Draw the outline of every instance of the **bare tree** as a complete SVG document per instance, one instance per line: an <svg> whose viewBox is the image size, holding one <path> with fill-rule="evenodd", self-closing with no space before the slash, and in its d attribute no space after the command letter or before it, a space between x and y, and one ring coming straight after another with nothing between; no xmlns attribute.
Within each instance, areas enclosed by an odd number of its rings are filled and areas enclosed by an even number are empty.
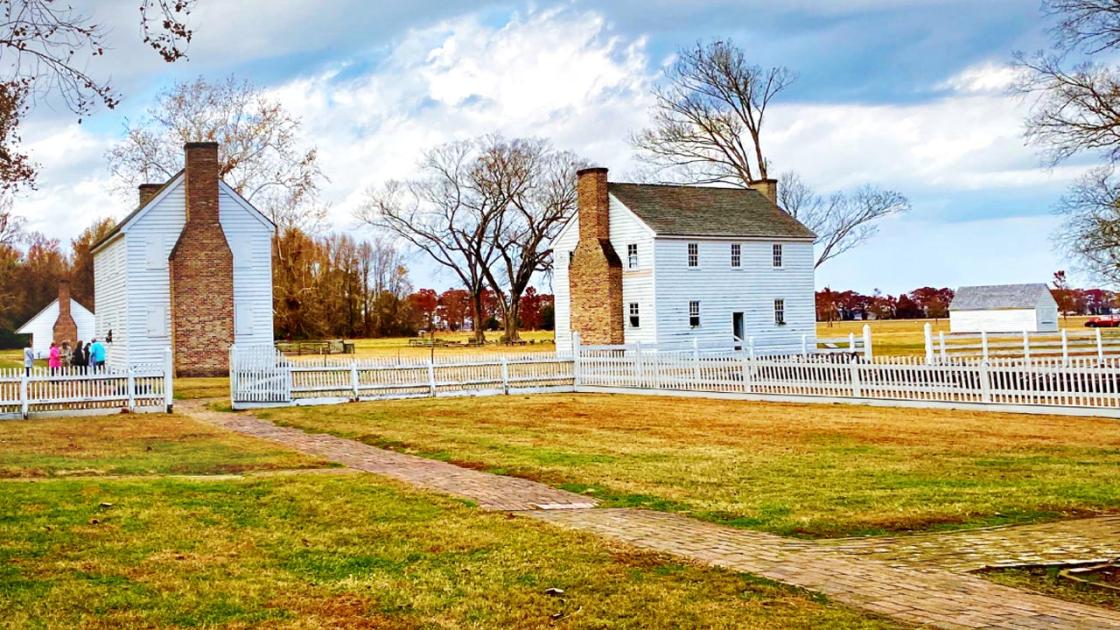
<svg viewBox="0 0 1120 630"><path fill-rule="evenodd" d="M493 216L487 223L496 261L482 270L497 298L502 314L504 331L503 340L510 342L519 340L520 307L521 299L535 274L551 269L552 251L548 244L576 209L576 171L584 164L574 153L554 150L547 141L531 139L516 139L507 141L494 137L483 140L483 152L479 161L479 179L488 183L495 201L489 206Z"/></svg>
<svg viewBox="0 0 1120 630"><path fill-rule="evenodd" d="M1055 235L1056 242L1078 260L1081 267L1102 281L1115 284L1120 282L1120 184L1112 167L1103 166L1092 170L1077 181L1060 203L1059 210L1064 218L1062 225Z"/></svg>
<svg viewBox="0 0 1120 630"><path fill-rule="evenodd" d="M1120 42L1120 4L1114 0L1045 0L1042 7L1044 14L1055 19L1056 23L1050 30L1057 48L1064 51L1080 49L1089 54L1095 54L1117 46Z"/></svg>
<svg viewBox="0 0 1120 630"><path fill-rule="evenodd" d="M495 251L488 224L496 217L493 208L497 194L492 185L483 177L477 161L477 142L461 141L438 146L426 152L419 164L417 177L406 181L390 181L381 187L368 190L366 201L355 215L360 221L397 236L457 276L471 296L471 306L475 342L485 342L483 320L483 292L486 286L486 270L492 263Z"/></svg>
<svg viewBox="0 0 1120 630"><path fill-rule="evenodd" d="M18 147L20 142L19 125L31 99L55 97L81 121L100 104L113 109L119 102L119 96L107 81L99 80L85 68L88 60L102 56L105 50L105 29L68 5L51 0L9 0L0 5L0 189L7 190L34 184L36 169ZM137 0L143 40L169 63L183 58L192 33L186 22L197 0Z"/></svg>
<svg viewBox="0 0 1120 630"><path fill-rule="evenodd" d="M632 138L632 143L641 159L651 166L666 180L746 186L753 180L768 178L768 162L763 151L762 134L766 111L772 99L792 83L793 74L784 67L763 68L749 63L743 51L731 42L719 40L680 51L678 59L666 72L665 84L655 90L655 103L652 114L653 125Z"/></svg>
<svg viewBox="0 0 1120 630"><path fill-rule="evenodd" d="M319 168L317 148L305 148L300 137L300 120L288 112L279 101L272 99L247 81L238 81L232 76L223 81L211 82L202 78L178 84L158 96L155 103L137 124L126 123L126 138L106 154L119 191L131 199L138 183L161 182L173 177L183 166L182 144L197 141L219 142L219 175L235 190L272 218L279 230L295 226L306 231L315 231L325 219L326 208L318 203L318 194L325 177Z"/></svg>
<svg viewBox="0 0 1120 630"><path fill-rule="evenodd" d="M818 195L794 172L782 173L778 189L779 200L777 204L817 234L816 247L818 252L815 267L819 267L826 262L864 243L878 232L877 222L885 217L910 211L910 204L906 197L898 192L869 185L863 185L850 194L839 192L825 198Z"/></svg>

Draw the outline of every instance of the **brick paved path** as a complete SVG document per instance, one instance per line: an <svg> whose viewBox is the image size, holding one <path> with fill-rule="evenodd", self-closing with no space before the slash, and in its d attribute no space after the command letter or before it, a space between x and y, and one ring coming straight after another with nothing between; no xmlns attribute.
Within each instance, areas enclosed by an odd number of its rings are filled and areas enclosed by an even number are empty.
<svg viewBox="0 0 1120 630"><path fill-rule="evenodd" d="M523 479L495 475L366 445L352 440L281 427L248 415L209 411L202 401L187 401L179 406L192 418L272 441L357 469L390 477L420 487L474 500L484 509L510 511L561 526L587 531L640 547L757 575L824 594L834 600L914 624L950 628L1120 628L1120 612L1071 603L999 585L959 572L1020 557L1068 559L1108 552L1115 547L1117 518L951 534L829 541L806 541L701 522L681 515L634 509L595 509L595 500Z"/></svg>
<svg viewBox="0 0 1120 630"><path fill-rule="evenodd" d="M992 567L1100 562L1120 558L1120 517L1115 515L1032 525L1025 525L933 534L917 534L904 536L826 540L820 544L854 555L864 556L892 562L919 565L930 564L956 571L971 571Z"/></svg>

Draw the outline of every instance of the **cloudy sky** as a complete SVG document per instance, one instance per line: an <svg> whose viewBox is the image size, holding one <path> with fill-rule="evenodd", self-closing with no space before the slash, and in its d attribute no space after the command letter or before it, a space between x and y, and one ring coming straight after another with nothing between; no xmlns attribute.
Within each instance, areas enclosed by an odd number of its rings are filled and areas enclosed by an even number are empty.
<svg viewBox="0 0 1120 630"><path fill-rule="evenodd" d="M268 89L302 120L306 141L320 148L334 230L356 230L352 214L369 185L407 175L423 147L497 131L507 136L542 136L612 169L612 179L621 180L635 167L627 138L646 123L652 86L678 47L716 37L733 39L760 65L786 65L799 75L796 83L773 108L764 142L777 171L796 170L822 194L870 182L904 192L913 202L913 213L886 222L872 242L818 270L817 286L898 292L919 286L1041 281L1070 264L1051 245L1054 204L1085 164L1045 169L1021 137L1025 105L1005 92L1013 50L1035 51L1047 42L1036 0L738 0L491 3L418 0L399 2L280 0L201 1L191 20L195 33L187 62L166 65L140 43L135 0L88 1L82 9L112 28L109 52L88 67L95 76L109 77L126 98L116 111L100 111L79 126L66 112L38 106L23 135L41 169L39 189L16 205L34 229L67 242L97 216L123 217L133 200L113 197L103 153L120 139L125 119L139 117L159 91L178 80L238 75ZM453 282L416 257L413 261L415 284L443 288Z"/></svg>

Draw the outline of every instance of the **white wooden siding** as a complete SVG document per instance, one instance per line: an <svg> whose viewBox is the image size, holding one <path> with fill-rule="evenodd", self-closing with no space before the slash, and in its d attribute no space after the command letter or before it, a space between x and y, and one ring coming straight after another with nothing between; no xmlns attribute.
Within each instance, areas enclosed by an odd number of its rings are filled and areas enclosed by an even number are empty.
<svg viewBox="0 0 1120 630"><path fill-rule="evenodd" d="M571 348L571 342L570 297L568 268L570 255L578 243L578 217L573 217L552 242L554 260L553 271L554 317L555 338L557 349L562 352Z"/></svg>
<svg viewBox="0 0 1120 630"><path fill-rule="evenodd" d="M273 228L254 211L238 200L235 193L223 183L220 188L219 204L220 220L234 257L235 341L236 345L271 345L273 341L272 242Z"/></svg>
<svg viewBox="0 0 1120 630"><path fill-rule="evenodd" d="M950 331L955 333L1004 332L1043 332L1038 326L1043 317L1033 309L1004 309L1002 310L974 310L966 311L956 310L950 312ZM1057 330L1056 309L1049 321L1052 322L1045 331L1052 332Z"/></svg>
<svg viewBox="0 0 1120 630"><path fill-rule="evenodd" d="M106 362L110 367L122 367L127 365L127 342L129 335L126 323L127 305L127 274L125 270L125 262L127 254L124 234L120 234L96 252L94 258L94 284L96 311L94 337L104 342L109 332L113 332L114 343L105 345L107 351Z"/></svg>
<svg viewBox="0 0 1120 630"><path fill-rule="evenodd" d="M744 313L746 335L754 339L756 349L761 352L785 353L800 352L803 335L808 335L809 347L815 347L815 300L813 247L811 243L796 241L726 239L698 239L658 237L656 241L655 291L657 298L657 343L662 344L685 343L695 338L704 344L723 344L731 342L733 312ZM699 301L701 325L693 329L689 324L689 301ZM784 300L785 326L778 326L774 320L774 302L777 298ZM688 268L688 243L697 243L699 248L699 267ZM731 243L741 243L741 268L731 267ZM773 267L773 246L777 241L783 245L783 267Z"/></svg>
<svg viewBox="0 0 1120 630"><path fill-rule="evenodd" d="M622 258L623 268L623 319L625 343L657 343L657 304L654 293L655 260L656 256L652 231L625 206L612 195L609 200L610 238L612 245ZM639 304L640 324L639 328L632 328L629 323L629 303ZM638 266L634 270L628 267L627 250L630 244L637 244Z"/></svg>

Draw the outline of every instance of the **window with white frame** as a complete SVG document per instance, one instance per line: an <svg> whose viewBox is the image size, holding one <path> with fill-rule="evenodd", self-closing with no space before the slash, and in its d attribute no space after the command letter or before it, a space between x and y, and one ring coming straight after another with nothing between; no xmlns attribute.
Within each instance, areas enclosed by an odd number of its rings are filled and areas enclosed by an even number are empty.
<svg viewBox="0 0 1120 630"><path fill-rule="evenodd" d="M783 267L783 248L782 244L776 244L778 243L772 245L772 253L773 267L778 268Z"/></svg>
<svg viewBox="0 0 1120 630"><path fill-rule="evenodd" d="M781 326L785 325L785 312L784 299L774 299L774 319L775 325Z"/></svg>
<svg viewBox="0 0 1120 630"><path fill-rule="evenodd" d="M688 267L695 268L699 266L699 262L698 243L688 243L687 247L688 263Z"/></svg>
<svg viewBox="0 0 1120 630"><path fill-rule="evenodd" d="M633 269L637 268L639 266L638 249L637 244L627 244L628 262L628 268Z"/></svg>
<svg viewBox="0 0 1120 630"><path fill-rule="evenodd" d="M631 302L629 305L629 323L631 328L640 328L640 320L639 303L635 302Z"/></svg>
<svg viewBox="0 0 1120 630"><path fill-rule="evenodd" d="M700 301L689 301L689 325L694 328L700 326Z"/></svg>
<svg viewBox="0 0 1120 630"><path fill-rule="evenodd" d="M741 244L737 243L733 243L731 246L731 268L741 268Z"/></svg>

